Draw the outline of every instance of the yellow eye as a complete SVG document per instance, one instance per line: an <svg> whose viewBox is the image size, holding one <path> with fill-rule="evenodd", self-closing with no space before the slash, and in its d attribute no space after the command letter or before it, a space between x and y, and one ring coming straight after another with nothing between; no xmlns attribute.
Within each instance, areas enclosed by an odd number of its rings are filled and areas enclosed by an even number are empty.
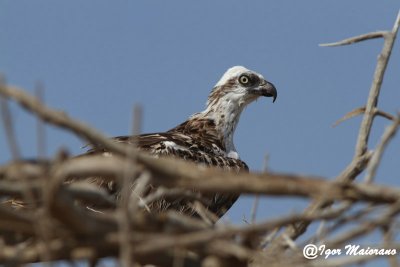
<svg viewBox="0 0 400 267"><path fill-rule="evenodd" d="M249 76L245 75L241 75L239 78L239 82L243 85L248 85L250 83L250 79Z"/></svg>

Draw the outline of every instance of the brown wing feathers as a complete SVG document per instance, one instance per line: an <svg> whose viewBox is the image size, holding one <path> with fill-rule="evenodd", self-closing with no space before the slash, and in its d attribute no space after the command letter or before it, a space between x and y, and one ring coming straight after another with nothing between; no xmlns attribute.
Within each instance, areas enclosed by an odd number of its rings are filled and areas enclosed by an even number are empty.
<svg viewBox="0 0 400 267"><path fill-rule="evenodd" d="M121 136L112 138L117 142L129 144L134 144L140 149L148 152L156 156L171 156L180 158L209 166L214 166L229 170L235 171L248 170L247 166L242 160L226 157L222 143L216 132L213 128L214 124L212 120L198 121L191 121L189 120L166 132L160 133L143 134L138 136ZM203 196L209 203L208 209L215 214L220 217L231 207L238 197L238 195L215 194ZM192 208L191 202L182 198L177 199L163 199L149 205L156 212L168 209L178 210L190 215L197 216L196 212ZM113 183L102 183L100 177L92 178L92 182L104 187L111 193L116 193L118 187ZM99 148L88 150L88 154L107 152L105 149ZM196 191L194 187L193 191Z"/></svg>

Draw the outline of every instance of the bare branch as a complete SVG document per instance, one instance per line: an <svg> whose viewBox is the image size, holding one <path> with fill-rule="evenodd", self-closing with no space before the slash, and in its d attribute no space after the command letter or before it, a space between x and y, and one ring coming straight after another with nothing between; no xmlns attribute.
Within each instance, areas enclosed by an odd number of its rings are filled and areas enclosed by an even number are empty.
<svg viewBox="0 0 400 267"><path fill-rule="evenodd" d="M54 125L65 129L74 133L88 141L94 145L100 144L107 149L115 153L127 155L128 153L127 148L116 142L114 142L102 134L83 123L69 118L64 112L51 109L47 107L37 99L29 95L19 88L4 85L0 87L0 94L5 98L11 98L18 102L23 107L37 115L43 120Z"/></svg>
<svg viewBox="0 0 400 267"><path fill-rule="evenodd" d="M179 188L189 190L193 188L205 193L243 193L273 195L277 196L286 195L322 199L326 201L341 200L367 201L377 203L394 203L400 196L400 190L395 188L377 185L357 184L347 184L314 177L307 177L296 175L253 173L245 173L233 174L214 168L202 168L192 163L170 158L161 158L157 159L137 153L146 160L151 171L155 173L153 184L172 188ZM125 170L119 167L125 164L126 160L117 156L106 158L100 155L74 158L66 160L53 167L51 174L53 178L49 183L51 198L55 198L58 188L71 177L81 178L101 176L112 180L122 176L126 172L132 178L141 169L131 163ZM18 170L14 169L15 165L10 163L9 168L14 171L8 171L6 167L2 179L9 179L20 173L26 173L25 167L32 169L31 163L24 164L18 163ZM38 171L39 177L42 172ZM7 174L13 175L8 178Z"/></svg>
<svg viewBox="0 0 400 267"><path fill-rule="evenodd" d="M395 21L392 31L385 34L384 44L381 52L378 58L373 80L367 102L363 119L360 127L355 150L355 154L352 161L349 165L335 180L346 183L351 182L359 174L364 170L370 157L370 154L367 149L368 141L375 113L374 111L377 105L378 99L383 78L397 34L400 23L400 10ZM308 222L300 222L295 225L287 227L283 233L286 234L293 239L295 239L306 231L309 224ZM305 211L311 214L331 204L333 202L319 201L314 201ZM284 249L287 247L283 239L281 233L281 238L276 238L270 249L273 251Z"/></svg>
<svg viewBox="0 0 400 267"><path fill-rule="evenodd" d="M37 131L37 149L38 157L39 159L44 158L45 158L46 154L46 135L45 126L42 120L38 117L37 120L36 133ZM35 94L37 99L42 103L44 103L44 87L42 83L38 82L36 85L35 90Z"/></svg>
<svg viewBox="0 0 400 267"><path fill-rule="evenodd" d="M119 201L118 206L117 212L118 218L118 226L120 238L120 250L119 248L120 253L119 257L121 262L123 266L132 266L132 252L131 245L129 241L132 232L130 228L130 217L129 215L130 211L129 207L133 208L133 212L137 211L136 207L139 205L129 205L131 192L131 186L132 182L130 177L130 167L131 163L135 158L135 154L132 149L128 151L128 157L129 161L126 161L124 165L125 170L122 178L121 201ZM133 110L133 120L132 135L139 134L141 126L141 109L139 106L135 106ZM141 191L138 196L141 198ZM136 204L139 201L135 201Z"/></svg>
<svg viewBox="0 0 400 267"><path fill-rule="evenodd" d="M364 236L379 227L386 226L391 222L394 216L400 213L400 201L387 208L383 214L377 218L370 220L368 220L364 223L355 227L335 238L326 242L327 247L338 247L351 241L352 240L361 236Z"/></svg>
<svg viewBox="0 0 400 267"><path fill-rule="evenodd" d="M16 160L20 159L21 154L20 151L16 137L12 118L7 101L4 97L0 96L0 105L4 129L8 142L10 149L11 154L13 159ZM6 86L5 84L4 77L0 75L0 90Z"/></svg>
<svg viewBox="0 0 400 267"><path fill-rule="evenodd" d="M343 117L336 121L333 125L333 127L335 127L341 123L356 116L360 115L364 113L365 113L365 107L359 107L349 112ZM396 117L386 112L380 110L376 108L374 108L374 115L380 116L389 120L392 120L392 122L395 118Z"/></svg>
<svg viewBox="0 0 400 267"><path fill-rule="evenodd" d="M400 10L399 12L394 25L392 31L386 35L385 41L381 52L378 58L377 66L376 67L373 80L367 102L366 107L365 113L361 124L356 146L355 157L358 157L364 154L367 150L368 141L370 133L372 126L374 115L374 109L377 105L380 91L383 79L385 72L392 50L397 35L398 29L400 25Z"/></svg>
<svg viewBox="0 0 400 267"><path fill-rule="evenodd" d="M384 38L388 32L384 31L376 31L378 32L373 32L352 37L336 42L330 43L319 44L319 46L324 47L328 47L339 46L348 45L363 41L378 38Z"/></svg>

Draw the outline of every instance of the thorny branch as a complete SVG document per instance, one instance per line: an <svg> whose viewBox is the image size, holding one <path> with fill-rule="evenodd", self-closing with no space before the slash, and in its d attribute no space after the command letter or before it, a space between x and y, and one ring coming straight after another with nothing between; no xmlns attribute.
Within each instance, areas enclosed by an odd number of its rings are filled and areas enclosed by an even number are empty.
<svg viewBox="0 0 400 267"><path fill-rule="evenodd" d="M376 109L379 95L384 75L400 25L400 10L391 31L374 33L369 35L368 34L357 37L347 39L343 41L333 44L335 45L350 44L361 41L379 37L384 37L384 45L378 59L374 75L366 105L362 122L360 127L355 150L355 154L350 164L335 179L340 182L347 183L352 181L366 168L371 155L367 148L369 136L372 128L373 120L377 112ZM308 222L300 222L297 224L286 228L283 235L276 239L270 247L270 251L282 250L288 247L282 236L284 235L288 236L292 239L295 239L306 231L309 224ZM312 213L331 204L331 202L321 201L315 201L304 211L307 213Z"/></svg>
<svg viewBox="0 0 400 267"><path fill-rule="evenodd" d="M151 264L162 266L340 266L371 261L374 256L340 257L324 260L307 261L301 253L303 244L296 241L312 222L324 222L318 232L309 241L339 247L360 237L364 237L378 230L382 230L384 236L381 244L374 244L380 248L400 248L393 236L398 227L400 189L373 183L383 153L398 129L400 118L378 109L377 104L383 78L400 23L400 12L392 30L361 35L328 45L341 45L350 44L373 38L384 38L384 45L379 58L366 105L349 113L342 120L363 114L353 160L345 170L332 181L326 178L266 172L231 174L217 169L200 167L184 161L168 158L155 159L147 154L111 141L93 128L45 105L40 99L33 97L16 87L0 82L0 96L2 100L3 116L14 159L20 159L17 142L12 131L12 116L6 108L7 100L13 100L45 122L62 128L97 146L106 148L114 153L114 157L107 158L100 156L70 158L63 150L53 159L44 159L42 151L37 161L14 161L0 166L0 264L13 265L40 261L85 259L95 264L99 258L110 257L118 258L123 266ZM271 196L287 196L308 199L311 204L305 211L268 220L239 226L232 226L221 223L213 224L215 216L203 207L208 205L198 192L192 192L193 187L204 193L232 193ZM191 218L177 212L170 211L153 215L147 205L164 197L184 197L193 200L203 219ZM116 200L102 189L85 182L85 178L100 176L123 185L120 200ZM383 116L393 123L386 129L374 150L368 150L368 140L375 116ZM146 197L141 196L149 182L160 188ZM133 133L137 134L140 130L140 117L136 111ZM368 170L364 182L353 182L363 170ZM40 149L44 150L44 138L39 136ZM43 125L39 125L38 134L43 136ZM133 177L137 177L134 188L130 187ZM76 179L74 183L68 182L72 178Z"/></svg>

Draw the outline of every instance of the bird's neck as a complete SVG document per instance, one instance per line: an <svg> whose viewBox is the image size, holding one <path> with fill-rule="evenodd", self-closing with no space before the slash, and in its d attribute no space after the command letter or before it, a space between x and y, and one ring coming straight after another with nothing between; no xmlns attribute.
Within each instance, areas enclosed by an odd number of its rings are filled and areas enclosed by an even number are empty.
<svg viewBox="0 0 400 267"><path fill-rule="evenodd" d="M225 147L225 150L228 156L238 158L238 155L235 148L233 140L234 133L245 105L240 98L236 98L228 95L221 98L216 101L209 101L206 109L198 115L205 118L213 120L215 124L215 129Z"/></svg>

